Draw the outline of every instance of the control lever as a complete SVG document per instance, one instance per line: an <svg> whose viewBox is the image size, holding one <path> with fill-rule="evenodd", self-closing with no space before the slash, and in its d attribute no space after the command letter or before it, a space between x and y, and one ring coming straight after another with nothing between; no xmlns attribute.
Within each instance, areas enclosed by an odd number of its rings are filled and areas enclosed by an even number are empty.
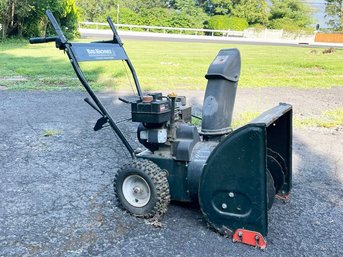
<svg viewBox="0 0 343 257"><path fill-rule="evenodd" d="M102 116L104 117L105 116L100 110L97 106L94 106L96 105L92 102L91 101L89 98L85 98L84 101L88 104Z"/></svg>
<svg viewBox="0 0 343 257"><path fill-rule="evenodd" d="M134 103L123 98L119 97L118 99L123 102L127 104L131 104Z"/></svg>
<svg viewBox="0 0 343 257"><path fill-rule="evenodd" d="M98 119L93 129L95 130L93 131L97 131L105 127L107 127L103 125L106 124L108 122L108 118L104 117L102 117Z"/></svg>

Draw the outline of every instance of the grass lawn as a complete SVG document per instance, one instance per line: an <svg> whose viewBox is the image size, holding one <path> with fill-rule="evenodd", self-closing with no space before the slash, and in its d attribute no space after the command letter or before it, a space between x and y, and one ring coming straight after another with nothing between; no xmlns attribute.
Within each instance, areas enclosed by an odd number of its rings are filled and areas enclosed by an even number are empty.
<svg viewBox="0 0 343 257"><path fill-rule="evenodd" d="M321 48L240 45L205 43L190 43L124 40L125 48L133 63L144 90L205 89L206 83L205 75L210 64L220 49L238 47L241 53L242 59L242 69L239 88L270 87L325 88L329 88L333 86L343 86L343 49L338 49L332 54L323 54ZM53 90L67 88L80 88L80 84L66 56L51 43L47 44L30 45L24 41L11 41L0 42L0 86L4 86L10 89L36 89ZM81 63L86 75L96 90L105 88L118 89L130 89L125 67L121 61L115 62L105 62Z"/></svg>
<svg viewBox="0 0 343 257"><path fill-rule="evenodd" d="M343 108L334 108L336 109L325 110L321 115L314 117L300 117L295 114L293 117L293 126L298 128L307 127L316 127L333 128L339 126L343 126ZM252 111L244 111L246 112L239 113L237 118L233 120L232 127L237 128L246 124L261 114L260 112ZM198 121L195 121L196 124L202 124Z"/></svg>

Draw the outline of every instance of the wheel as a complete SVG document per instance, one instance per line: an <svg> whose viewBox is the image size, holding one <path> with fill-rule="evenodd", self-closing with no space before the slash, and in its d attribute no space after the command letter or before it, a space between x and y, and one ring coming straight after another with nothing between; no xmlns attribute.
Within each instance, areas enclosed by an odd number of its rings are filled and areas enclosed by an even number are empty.
<svg viewBox="0 0 343 257"><path fill-rule="evenodd" d="M169 185L167 179L167 173L159 168L156 164L151 161L142 159L137 159L129 162L122 166L118 171L114 179L114 190L118 205L123 209L135 216L146 218L158 217L163 215L167 210L168 205L170 201Z"/></svg>

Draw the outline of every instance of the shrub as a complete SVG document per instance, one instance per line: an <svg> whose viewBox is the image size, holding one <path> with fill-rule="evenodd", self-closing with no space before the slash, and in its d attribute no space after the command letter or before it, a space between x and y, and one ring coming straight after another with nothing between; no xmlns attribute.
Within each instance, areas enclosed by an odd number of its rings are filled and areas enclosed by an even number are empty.
<svg viewBox="0 0 343 257"><path fill-rule="evenodd" d="M288 18L279 18L281 19L276 19L271 21L269 27L272 29L284 29L284 30L292 32L301 30L301 29L295 22Z"/></svg>
<svg viewBox="0 0 343 257"><path fill-rule="evenodd" d="M267 28L265 25L257 23L258 24L254 24L250 25L250 27L255 29L256 30L263 30Z"/></svg>
<svg viewBox="0 0 343 257"><path fill-rule="evenodd" d="M119 21L120 24L128 24L139 25L140 23L140 18L138 14L131 10L127 8L123 7L124 8L120 8ZM117 12L117 10L116 10L111 13L113 13L112 15L114 16L113 19L116 18Z"/></svg>
<svg viewBox="0 0 343 257"><path fill-rule="evenodd" d="M208 21L208 27L209 29L222 30L234 30L241 31L247 28L248 27L248 23L246 19L242 18L226 16L222 15L216 15L211 17Z"/></svg>
<svg viewBox="0 0 343 257"><path fill-rule="evenodd" d="M170 20L170 26L174 27L187 28L196 28L200 29L203 28L204 24L203 25L205 19L207 19L207 15L203 12L198 12L197 16L192 16L188 14L184 11L174 11L174 12Z"/></svg>
<svg viewBox="0 0 343 257"><path fill-rule="evenodd" d="M156 26L166 26L166 27L170 26L170 20L172 15L172 11L168 9L164 8L157 7L155 8L147 9L143 9L139 12L140 20L141 25Z"/></svg>

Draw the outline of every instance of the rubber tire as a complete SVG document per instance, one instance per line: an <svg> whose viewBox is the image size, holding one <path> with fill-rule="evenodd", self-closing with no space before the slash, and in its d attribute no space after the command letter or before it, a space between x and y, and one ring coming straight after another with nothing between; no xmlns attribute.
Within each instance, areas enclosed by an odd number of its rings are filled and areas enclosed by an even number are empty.
<svg viewBox="0 0 343 257"><path fill-rule="evenodd" d="M168 205L170 201L170 195L169 186L167 178L167 173L160 168L160 167L151 161L143 159L135 159L125 164L120 168L115 176L113 184L114 188L115 195L119 207L127 211L131 214L137 217L150 218L158 216L162 216L167 210ZM149 185L151 194L150 199L146 205L141 207L136 207L130 204L124 197L122 188L125 178L131 175L137 175L142 177Z"/></svg>

